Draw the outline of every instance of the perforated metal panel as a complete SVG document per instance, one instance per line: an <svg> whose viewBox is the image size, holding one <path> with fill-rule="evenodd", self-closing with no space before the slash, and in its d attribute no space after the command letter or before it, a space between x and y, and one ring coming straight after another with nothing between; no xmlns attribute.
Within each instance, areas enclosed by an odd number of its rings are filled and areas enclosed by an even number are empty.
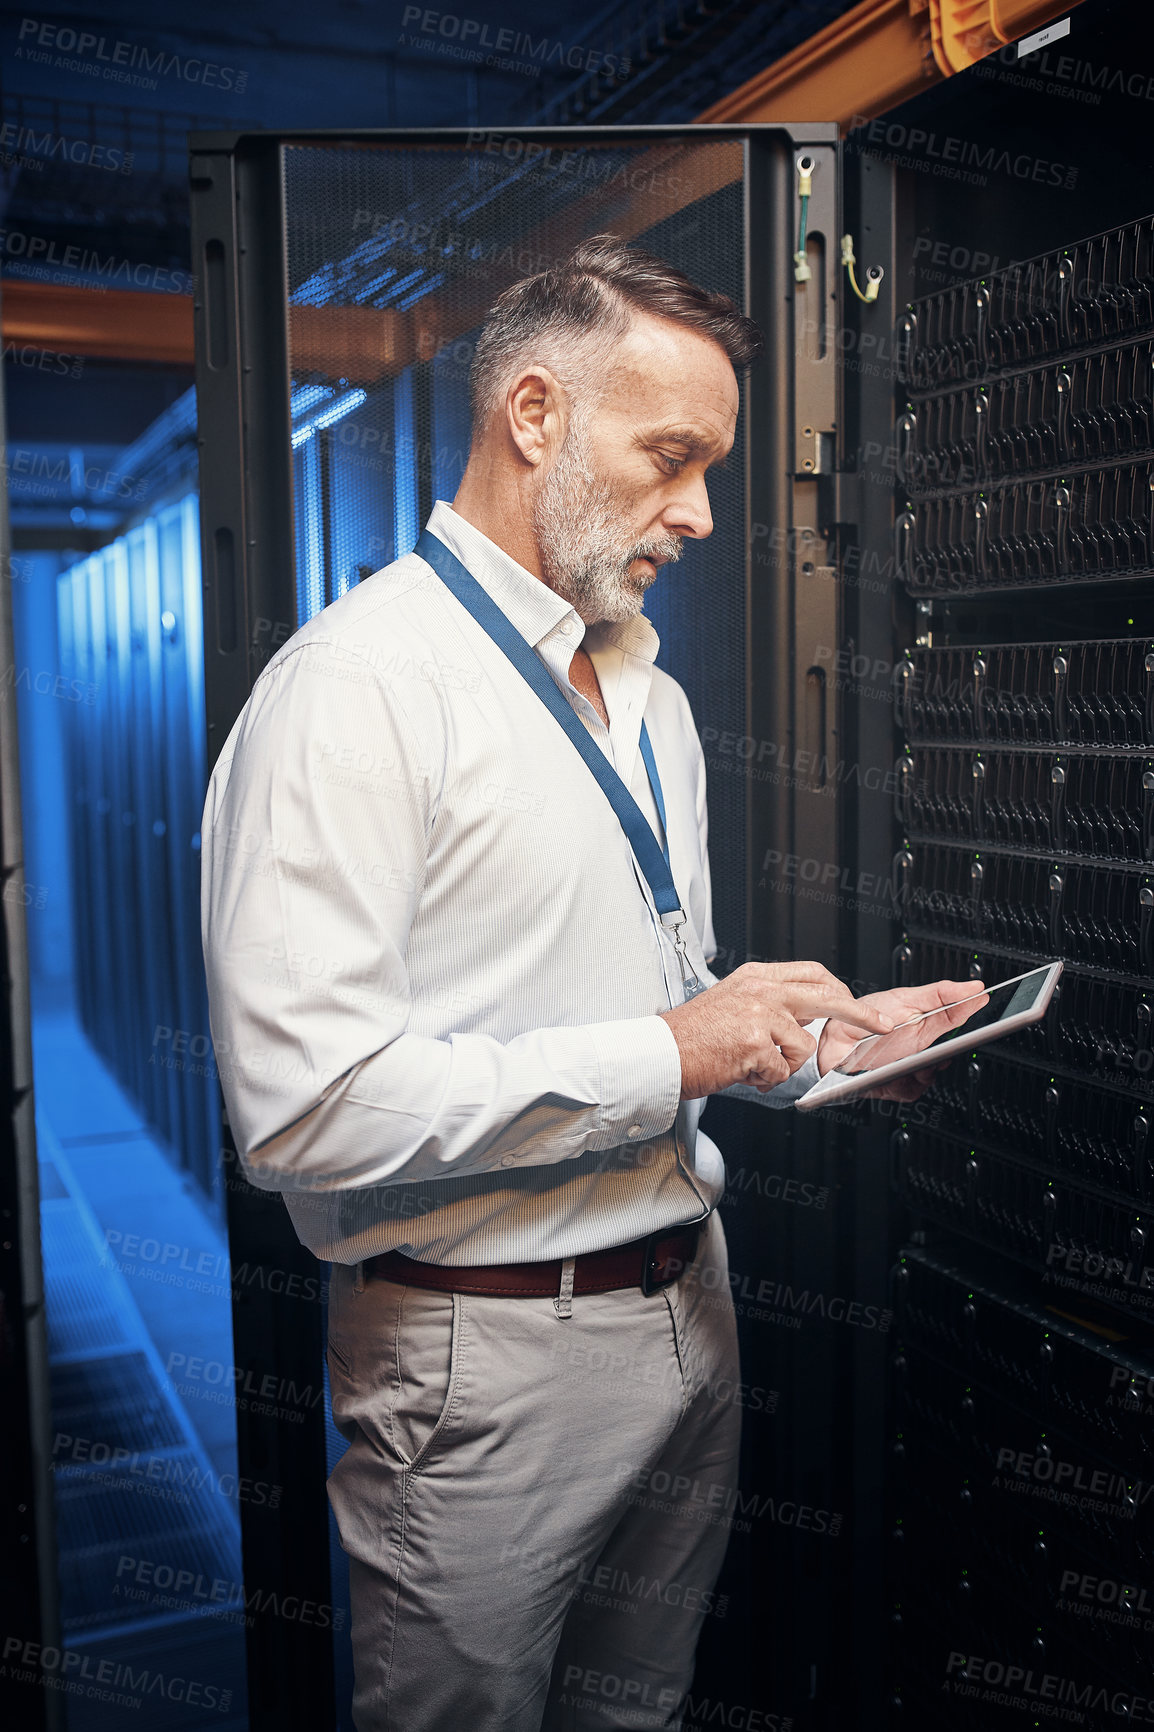
<svg viewBox="0 0 1154 1732"><path fill-rule="evenodd" d="M836 259L840 179L836 126L519 134L389 133L207 137L193 144L192 182L198 282L197 329L210 764L269 657L308 618L413 546L435 499L453 500L469 452L468 371L489 305L507 285L568 254L583 237L608 231L668 259L705 287L726 292L763 325L768 353L748 374L734 454L710 487L715 530L652 587L646 606L661 639L659 662L686 690L706 754L718 973L754 957L816 956L834 962L838 907L767 880L766 855L834 861L840 797L801 767L837 760L837 695L816 663L838 639L838 598L830 582L841 505L832 471L842 434L838 349L813 334L834 328L842 302ZM850 1571L823 1556L809 1528L772 1531L735 1528L725 1583L735 1614L706 1630L697 1683L714 1701L771 1703L783 1724L795 1700L810 1699L816 1672L864 1693L833 1650L849 1615ZM836 1176L827 1128L719 1100L708 1123L736 1180L724 1203L732 1269L772 1268L814 1290L849 1291L847 1215L785 1208L759 1184L813 1186L831 1196ZM790 1498L789 1508L846 1509L826 1445L846 1436L845 1346L835 1333L790 1340L742 1318L743 1376L781 1405L748 1425L748 1483ZM325 1434L318 1423L292 1428L250 1411L238 1416L241 1468L286 1485L280 1510L243 1508L246 1556L261 1576L290 1576L302 1593L339 1598L323 1501ZM279 1729L286 1705L321 1726L331 1712L333 1655L324 1635L257 1619L248 1637L251 1725ZM321 1363L320 1319L252 1294L236 1315L236 1350L305 1383ZM238 1182L228 1192L233 1258L311 1272L278 1200ZM795 295L796 153L804 147L822 162L807 235L813 282ZM879 1240L868 1277L880 1301L885 1265ZM771 1618L775 1641L753 1640Z"/></svg>
<svg viewBox="0 0 1154 1732"><path fill-rule="evenodd" d="M298 625L373 571L412 549L434 499L454 497L469 447L468 372L487 308L508 284L560 261L583 237L610 231L668 260L706 287L744 301L744 150L741 141L550 146L512 138L502 148L435 145L287 145L284 160ZM715 532L662 574L645 605L662 641L658 662L685 687L699 727L737 736L745 733L745 433L740 424L733 454L709 484ZM711 854L728 869L715 872L715 928L721 953L745 955L743 896L745 777L713 776L710 791Z"/></svg>

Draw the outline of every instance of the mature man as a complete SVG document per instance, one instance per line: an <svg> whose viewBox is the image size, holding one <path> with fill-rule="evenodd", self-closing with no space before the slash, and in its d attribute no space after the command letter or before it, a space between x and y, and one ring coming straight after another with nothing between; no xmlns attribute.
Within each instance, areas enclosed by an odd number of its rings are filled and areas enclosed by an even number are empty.
<svg viewBox="0 0 1154 1732"><path fill-rule="evenodd" d="M736 1086L786 1105L865 1033L956 995L955 983L858 1000L818 963L748 964L714 980L704 759L684 692L653 664L659 640L640 608L659 568L712 528L704 475L731 449L739 404L737 378L759 342L749 319L656 259L604 235L582 244L565 264L507 289L490 312L472 368L474 443L454 506L438 501L419 545L299 629L259 676L214 770L203 820L203 929L214 1037L236 1146L255 1185L282 1190L300 1237L332 1266L328 1347L335 1417L349 1444L329 1487L351 1569L357 1725L365 1732L676 1726L723 1553L737 1470L739 1368L717 1201L725 1185L721 1154L696 1126L706 1096ZM711 1521L657 1493L672 1484L710 1487Z"/></svg>

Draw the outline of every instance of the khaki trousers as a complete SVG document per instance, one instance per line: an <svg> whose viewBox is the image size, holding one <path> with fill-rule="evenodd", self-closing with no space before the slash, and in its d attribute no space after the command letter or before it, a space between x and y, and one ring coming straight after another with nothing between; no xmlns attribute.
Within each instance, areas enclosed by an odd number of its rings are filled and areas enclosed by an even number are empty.
<svg viewBox="0 0 1154 1732"><path fill-rule="evenodd" d="M723 1229L715 1212L702 1233L695 1262L677 1284L646 1297L638 1288L573 1298L571 1317L559 1317L551 1299L443 1294L372 1278L359 1285L355 1267L333 1265L328 1348L334 1419L350 1446L329 1479L329 1493L350 1567L357 1732L602 1732L615 1728L676 1728L692 1678L695 1648L704 1617L719 1610L714 1595L736 1496L740 1421L737 1346Z"/></svg>

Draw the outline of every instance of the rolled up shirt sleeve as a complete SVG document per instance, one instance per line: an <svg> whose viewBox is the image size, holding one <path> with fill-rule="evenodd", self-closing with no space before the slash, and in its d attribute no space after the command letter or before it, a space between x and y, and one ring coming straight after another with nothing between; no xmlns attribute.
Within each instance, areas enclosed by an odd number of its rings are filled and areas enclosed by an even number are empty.
<svg viewBox="0 0 1154 1732"><path fill-rule="evenodd" d="M258 1187L286 1191L321 1191L485 1173L516 1162L545 1165L669 1130L680 1100L681 1066L674 1034L660 1015L530 1030L505 1043L475 1031L434 1038L413 1032L405 946L421 897L444 765L444 747L409 719L386 680L340 645L312 639L264 670L210 779L202 826L202 931L213 1041L231 1130L246 1174Z"/></svg>

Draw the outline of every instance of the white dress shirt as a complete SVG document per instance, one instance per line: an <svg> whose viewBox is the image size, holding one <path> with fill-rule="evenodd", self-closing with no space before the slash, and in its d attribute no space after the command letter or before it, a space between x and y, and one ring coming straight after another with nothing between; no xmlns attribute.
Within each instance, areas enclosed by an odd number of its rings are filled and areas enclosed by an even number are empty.
<svg viewBox="0 0 1154 1732"><path fill-rule="evenodd" d="M705 1216L725 1189L722 1156L697 1124L705 1101L680 1102L681 1066L673 1031L657 1012L683 1002L676 952L613 809L568 738L506 656L423 560L411 553L361 583L301 627L264 667L219 756L207 792L202 829L202 929L213 1039L232 1135L253 1184L282 1191L300 1238L321 1257L349 1264L392 1248L438 1264L476 1265L570 1257ZM534 648L661 838L660 822L638 745L644 713L663 786L672 872L687 916L686 947L705 984L716 948L711 919L704 759L685 692L654 663L659 638L645 616L587 627L571 605L439 500L429 523ZM597 672L610 727L568 680L572 654L583 644ZM762 1100L787 1106L819 1076L813 1059Z"/></svg>

